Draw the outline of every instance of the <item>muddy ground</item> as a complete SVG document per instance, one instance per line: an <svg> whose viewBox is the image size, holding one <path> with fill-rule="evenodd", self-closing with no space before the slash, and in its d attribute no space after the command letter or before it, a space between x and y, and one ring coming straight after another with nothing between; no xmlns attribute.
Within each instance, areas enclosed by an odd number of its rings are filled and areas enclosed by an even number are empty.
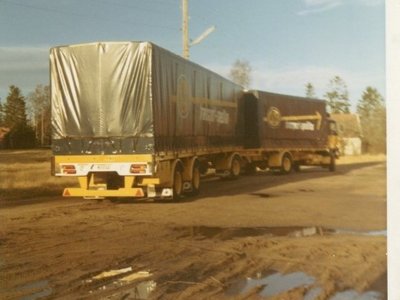
<svg viewBox="0 0 400 300"><path fill-rule="evenodd" d="M202 183L202 194L193 198L184 199L179 203L144 200L114 202L65 198L39 198L17 201L1 202L0 253L0 299L319 299L386 299L386 163L370 161L338 165L335 174L320 168L309 168L283 177L262 172L233 181L222 181L211 178Z"/></svg>

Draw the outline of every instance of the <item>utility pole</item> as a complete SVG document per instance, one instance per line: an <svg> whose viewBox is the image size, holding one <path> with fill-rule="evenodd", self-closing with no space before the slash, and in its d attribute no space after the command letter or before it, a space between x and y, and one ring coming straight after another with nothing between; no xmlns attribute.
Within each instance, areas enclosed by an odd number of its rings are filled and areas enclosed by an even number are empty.
<svg viewBox="0 0 400 300"><path fill-rule="evenodd" d="M182 0L182 31L183 37L182 35L183 49L183 57L187 59L189 59L189 39L188 20L188 0Z"/></svg>
<svg viewBox="0 0 400 300"><path fill-rule="evenodd" d="M207 29L199 36L192 42L190 42L189 37L189 30L188 26L189 21L188 12L188 0L182 0L182 36L183 48L183 52L182 56L186 59L189 59L189 51L191 46L198 44L201 42L210 34L216 29L215 26L212 26Z"/></svg>

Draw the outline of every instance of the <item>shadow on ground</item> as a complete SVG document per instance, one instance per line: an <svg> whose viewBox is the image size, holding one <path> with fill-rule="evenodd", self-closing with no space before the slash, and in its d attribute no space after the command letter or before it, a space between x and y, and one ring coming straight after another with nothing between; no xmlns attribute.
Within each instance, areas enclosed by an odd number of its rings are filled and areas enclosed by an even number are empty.
<svg viewBox="0 0 400 300"><path fill-rule="evenodd" d="M331 177L343 175L355 170L377 165L381 165L385 168L384 162L367 162L365 163L358 163L342 165L338 165L335 172L330 172L326 169L318 167L303 168L300 172L296 172L286 175L278 175L265 171L261 171L251 175L244 175L235 180L224 180L214 177L206 178L202 181L200 194L196 196L185 196L178 200L155 200L143 199L137 200L130 198L124 198L114 199L113 202L122 204L127 203L133 204L154 203L184 203L196 201L208 197L212 197L227 196L241 194L250 194L264 198L274 197L274 195L266 193L258 193L257 190L279 186L285 184L304 181L313 179ZM305 188L303 192L311 192L313 191Z"/></svg>

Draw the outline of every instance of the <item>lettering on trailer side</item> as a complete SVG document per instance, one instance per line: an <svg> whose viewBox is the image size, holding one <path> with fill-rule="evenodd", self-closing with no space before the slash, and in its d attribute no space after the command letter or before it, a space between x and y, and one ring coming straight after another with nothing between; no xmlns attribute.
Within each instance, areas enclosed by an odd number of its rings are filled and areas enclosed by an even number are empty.
<svg viewBox="0 0 400 300"><path fill-rule="evenodd" d="M285 122L285 127L286 129L299 130L303 130L314 131L315 129L315 127L313 123L309 122Z"/></svg>
<svg viewBox="0 0 400 300"><path fill-rule="evenodd" d="M210 99L199 97L193 97L190 92L190 87L185 75L181 74L178 78L177 83L177 92L176 96L172 95L171 100L176 103L177 107L177 113L180 118L185 119L188 117L192 109L192 105L200 105L200 120L206 122L222 124L229 124L230 120L230 114L223 108L237 108L237 103L233 101L229 101L218 99Z"/></svg>
<svg viewBox="0 0 400 300"><path fill-rule="evenodd" d="M229 113L228 113L224 110L219 110L212 108L213 109L202 107L200 107L200 120L209 122L213 122L221 124L229 124Z"/></svg>
<svg viewBox="0 0 400 300"><path fill-rule="evenodd" d="M317 110L314 115L296 115L282 116L278 108L274 107L271 107L267 110L266 115L263 119L270 127L274 128L278 128L283 121L284 123L284 128L292 130L297 130L310 131L319 130L321 126L322 116ZM314 123L310 121L316 121Z"/></svg>

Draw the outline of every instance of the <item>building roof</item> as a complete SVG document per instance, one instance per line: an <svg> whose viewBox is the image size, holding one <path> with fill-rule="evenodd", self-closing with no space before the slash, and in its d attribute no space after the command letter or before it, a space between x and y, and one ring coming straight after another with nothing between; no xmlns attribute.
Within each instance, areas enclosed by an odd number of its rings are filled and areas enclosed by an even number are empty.
<svg viewBox="0 0 400 300"><path fill-rule="evenodd" d="M4 139L5 135L10 131L10 129L5 127L0 127L0 142Z"/></svg>
<svg viewBox="0 0 400 300"><path fill-rule="evenodd" d="M337 123L338 132L339 136L346 137L361 137L362 135L362 131L359 116L356 114L351 114L343 113L341 114L331 114L331 118Z"/></svg>

